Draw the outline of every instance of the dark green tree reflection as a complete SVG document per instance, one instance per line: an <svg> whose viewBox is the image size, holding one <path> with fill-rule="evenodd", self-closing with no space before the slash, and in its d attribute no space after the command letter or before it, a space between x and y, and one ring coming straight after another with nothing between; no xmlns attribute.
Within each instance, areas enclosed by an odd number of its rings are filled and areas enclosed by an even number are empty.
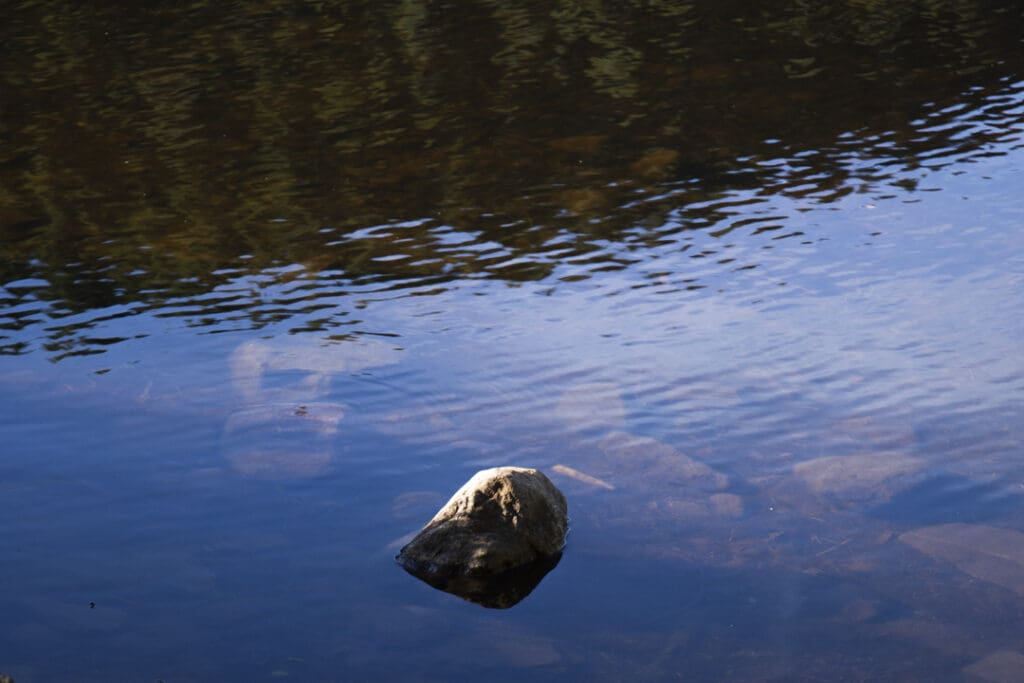
<svg viewBox="0 0 1024 683"><path fill-rule="evenodd" d="M658 228L674 215L673 231L710 227L728 233L730 213L714 207L714 198L743 189L815 204L870 190L913 191L921 170L968 158L1012 137L1022 118L1016 103L1024 65L1020 43L1024 21L1013 3L916 1L905 3L583 2L462 4L457 11L436 2L201 2L69 7L55 2L11 2L0 30L5 65L0 73L0 284L42 279L29 300L16 285L5 290L0 305L13 310L42 300L48 319L115 306L143 309L204 292L241 274L295 263L344 283L437 283L479 277L514 282L546 279L565 258L585 258L600 239L642 247L665 238ZM8 354L29 349L15 334L34 317L21 312L0 318ZM48 333L58 354L68 332L59 325ZM630 262L625 254L601 265L614 270ZM965 110L976 113L969 124L957 116Z"/></svg>

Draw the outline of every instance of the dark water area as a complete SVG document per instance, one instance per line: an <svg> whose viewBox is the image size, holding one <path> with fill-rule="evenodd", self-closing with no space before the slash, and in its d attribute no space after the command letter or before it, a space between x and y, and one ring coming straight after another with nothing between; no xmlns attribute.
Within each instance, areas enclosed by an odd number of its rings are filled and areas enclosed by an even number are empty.
<svg viewBox="0 0 1024 683"><path fill-rule="evenodd" d="M1021 681L1024 657L1024 9L1012 2L805 3L677 2L568 3L252 2L70 5L42 0L0 6L0 550L0 672L20 683L63 681L515 681ZM475 470L500 465L540 467L567 495L572 526L562 559L519 604L488 610L420 583L394 563L395 553Z"/></svg>

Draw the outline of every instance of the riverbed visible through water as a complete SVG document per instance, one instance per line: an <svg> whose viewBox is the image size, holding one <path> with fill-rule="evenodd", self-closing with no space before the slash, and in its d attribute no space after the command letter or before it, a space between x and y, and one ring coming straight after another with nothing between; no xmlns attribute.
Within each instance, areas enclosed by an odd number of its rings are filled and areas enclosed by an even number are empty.
<svg viewBox="0 0 1024 683"><path fill-rule="evenodd" d="M715 681L1021 681L1024 659L1024 15L1014 2L807 3L679 2L269 2L75 6L46 1L8 3L0 11L0 315L0 671L18 683L126 681ZM476 470L501 465L538 467L567 495L571 528L561 560L520 603L492 610L422 584L393 561L398 550Z"/></svg>

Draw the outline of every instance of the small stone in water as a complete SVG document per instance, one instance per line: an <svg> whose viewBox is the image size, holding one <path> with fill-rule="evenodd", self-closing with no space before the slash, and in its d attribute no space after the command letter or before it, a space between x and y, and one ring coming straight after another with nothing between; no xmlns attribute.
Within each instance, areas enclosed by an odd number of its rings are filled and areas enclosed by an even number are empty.
<svg viewBox="0 0 1024 683"><path fill-rule="evenodd" d="M563 547L568 526L567 507L564 496L540 471L524 468L502 467L480 471L458 490L448 502L400 553L398 559L405 566L415 566L435 572L455 572L465 574L482 574L502 572L558 553Z"/></svg>
<svg viewBox="0 0 1024 683"><path fill-rule="evenodd" d="M507 608L522 600L559 561L568 526L567 507L564 495L538 470L513 467L500 467L478 472L452 496L450 500L399 554L396 559L408 572L435 587L488 607Z"/></svg>

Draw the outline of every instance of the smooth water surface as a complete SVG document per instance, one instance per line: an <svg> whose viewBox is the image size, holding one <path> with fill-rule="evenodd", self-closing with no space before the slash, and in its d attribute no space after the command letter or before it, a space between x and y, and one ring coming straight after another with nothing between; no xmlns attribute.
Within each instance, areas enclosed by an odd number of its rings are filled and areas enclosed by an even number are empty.
<svg viewBox="0 0 1024 683"><path fill-rule="evenodd" d="M20 683L75 681L519 681L1017 681L1024 660L1024 12L1010 2L782 4L727 2L566 3L278 2L71 6L45 1L8 3L0 12L0 486L6 512L0 525L0 671ZM518 606L489 611L418 582L392 561L399 547L479 468L507 464L540 467L568 496L572 527L563 559Z"/></svg>

